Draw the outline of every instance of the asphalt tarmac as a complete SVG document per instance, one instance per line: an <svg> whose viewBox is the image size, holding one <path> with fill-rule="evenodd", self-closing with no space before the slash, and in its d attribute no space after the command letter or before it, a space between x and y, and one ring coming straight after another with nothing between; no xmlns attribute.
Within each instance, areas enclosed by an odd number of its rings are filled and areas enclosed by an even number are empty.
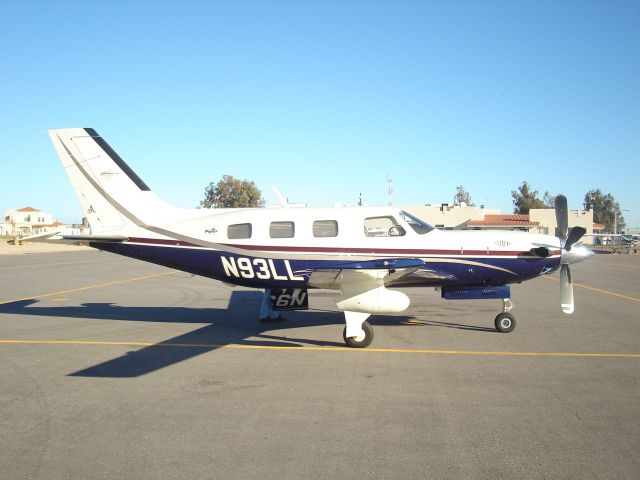
<svg viewBox="0 0 640 480"><path fill-rule="evenodd" d="M372 316L375 338L371 347L362 351L342 346L343 317L325 290L310 294L310 311L289 313L287 322L261 325L257 320L260 295L252 290L229 287L214 281L94 250L0 257L0 477L4 479L82 479L321 478L484 479L545 478L640 479L640 255L599 255L573 267L576 313L569 317L560 312L558 275L512 287L517 326L513 334L496 333L492 321L500 309L500 301L444 301L433 290L407 289L413 304L403 317Z"/></svg>

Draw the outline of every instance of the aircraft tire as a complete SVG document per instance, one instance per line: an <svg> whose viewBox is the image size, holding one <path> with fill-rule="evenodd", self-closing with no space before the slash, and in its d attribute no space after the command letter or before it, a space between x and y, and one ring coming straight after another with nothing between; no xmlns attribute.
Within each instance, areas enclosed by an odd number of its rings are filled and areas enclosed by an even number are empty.
<svg viewBox="0 0 640 480"><path fill-rule="evenodd" d="M366 348L372 343L374 336L373 327L365 320L362 325L365 335L364 339L360 341L354 337L346 337L346 327L344 328L343 333L343 338L347 346L354 348Z"/></svg>
<svg viewBox="0 0 640 480"><path fill-rule="evenodd" d="M515 317L511 314L506 312L502 312L496 316L494 323L496 330L502 333L507 333L512 332L515 328L516 324Z"/></svg>

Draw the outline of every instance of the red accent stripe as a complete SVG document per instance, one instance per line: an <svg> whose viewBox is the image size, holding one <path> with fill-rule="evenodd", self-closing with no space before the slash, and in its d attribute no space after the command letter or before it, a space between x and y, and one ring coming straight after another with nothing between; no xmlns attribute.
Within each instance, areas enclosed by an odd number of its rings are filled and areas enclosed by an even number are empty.
<svg viewBox="0 0 640 480"><path fill-rule="evenodd" d="M181 246L192 247L202 247L204 246L195 244L185 241L169 239L157 239L147 238L133 237L129 237L128 243L139 243L157 245Z"/></svg>
<svg viewBox="0 0 640 480"><path fill-rule="evenodd" d="M323 253L353 253L375 255L413 255L417 256L440 255L462 255L459 250L391 249L351 248L329 247L270 246L256 245L220 244L223 246L254 252L262 251L267 252ZM189 242L178 240L158 239L130 237L128 242L157 245L161 245L205 248L204 246L195 244ZM463 250L462 254L466 256L515 256L530 253L526 251L498 251L476 250ZM552 255L561 255L561 250L553 250Z"/></svg>

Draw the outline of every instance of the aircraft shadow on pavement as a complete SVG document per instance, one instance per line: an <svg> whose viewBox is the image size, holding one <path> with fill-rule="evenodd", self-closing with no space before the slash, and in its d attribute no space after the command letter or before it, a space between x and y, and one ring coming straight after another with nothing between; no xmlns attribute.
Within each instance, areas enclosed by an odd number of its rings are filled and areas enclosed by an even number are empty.
<svg viewBox="0 0 640 480"><path fill-rule="evenodd" d="M228 345L292 347L315 346L348 348L342 343L292 337L288 331L286 335L278 335L277 331L301 327L331 325L340 326L337 335L341 335L344 322L343 312L317 310L284 312L287 321L262 323L257 320L257 310L263 295L257 291L232 291L227 308L157 307L141 307L121 306L110 303L87 303L77 306L34 306L39 303L36 299L18 301L0 306L0 312L9 314L142 322L194 323L207 325L167 340L129 352L122 356L70 374L70 376L116 378L138 377ZM402 316L386 317L373 317L373 325L406 325L412 317ZM425 321L421 325L484 331L496 331L481 327L441 322Z"/></svg>

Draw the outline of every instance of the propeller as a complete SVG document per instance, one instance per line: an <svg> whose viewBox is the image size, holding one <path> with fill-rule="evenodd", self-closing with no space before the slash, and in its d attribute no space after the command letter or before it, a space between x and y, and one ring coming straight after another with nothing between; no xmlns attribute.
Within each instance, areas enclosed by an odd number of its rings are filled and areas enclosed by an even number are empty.
<svg viewBox="0 0 640 480"><path fill-rule="evenodd" d="M570 314L574 312L574 300L571 271L569 264L583 260L594 253L584 246L580 245L573 248L587 231L582 227L573 227L570 233L568 231L568 215L567 200L564 195L558 195L555 199L555 210L557 226L556 235L560 240L561 249L560 289L561 309L566 314Z"/></svg>
<svg viewBox="0 0 640 480"><path fill-rule="evenodd" d="M560 298L562 311L566 314L572 314L574 311L574 304L572 280L569 264L564 263L561 265L560 276Z"/></svg>
<svg viewBox="0 0 640 480"><path fill-rule="evenodd" d="M568 217L567 198L563 195L558 195L555 199L555 203L554 205L555 209L556 221L557 225L556 232L556 236L562 240L567 238L568 226Z"/></svg>
<svg viewBox="0 0 640 480"><path fill-rule="evenodd" d="M572 246L582 238L586 231L583 227L573 227L571 231L566 239L564 247L566 251L570 251Z"/></svg>

